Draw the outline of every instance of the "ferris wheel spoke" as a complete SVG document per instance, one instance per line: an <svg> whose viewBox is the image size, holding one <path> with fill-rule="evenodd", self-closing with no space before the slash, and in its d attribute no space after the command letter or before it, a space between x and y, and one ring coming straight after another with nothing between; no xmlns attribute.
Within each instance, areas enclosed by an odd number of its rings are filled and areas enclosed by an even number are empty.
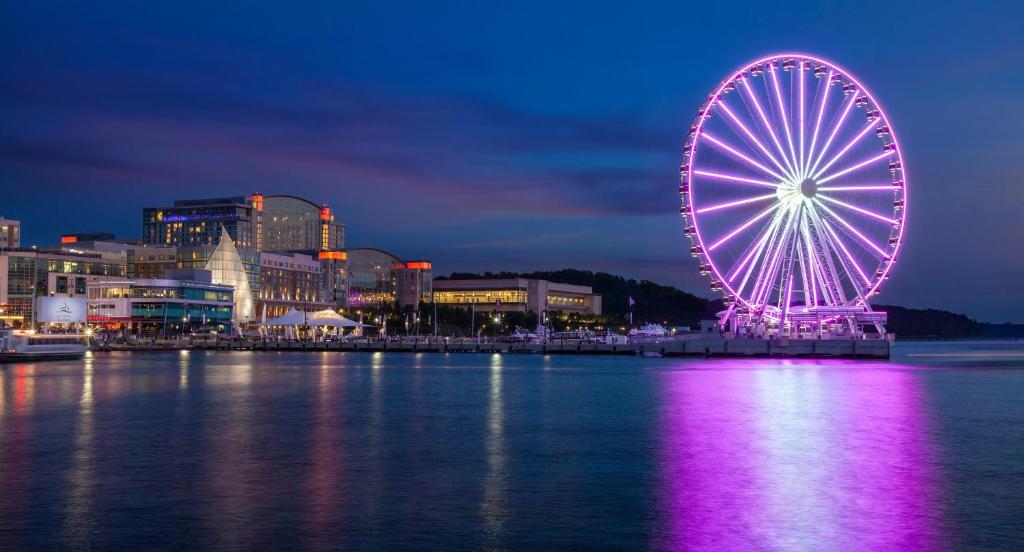
<svg viewBox="0 0 1024 552"><path fill-rule="evenodd" d="M794 149L791 132L787 117L784 103L782 98L781 91L776 73L777 69L773 68L769 71L773 85L787 140L793 166L797 166L797 157Z"/></svg>
<svg viewBox="0 0 1024 552"><path fill-rule="evenodd" d="M728 277L728 281L733 282L739 273L752 260L756 261L769 239L779 225L785 214L782 210L776 210L771 220L757 237L753 241L746 254L739 264L732 268ZM738 290L739 294L746 281L746 277ZM752 263L749 268L754 268Z"/></svg>
<svg viewBox="0 0 1024 552"><path fill-rule="evenodd" d="M833 266L829 257L830 253L821 237L818 220L818 215L812 206L805 231L808 247L808 256L812 261L812 273L822 293L822 298L825 305L837 304L838 298L834 292L832 283L838 279Z"/></svg>
<svg viewBox="0 0 1024 552"><path fill-rule="evenodd" d="M718 104L732 121L737 125L746 136L756 145L781 173L786 174L792 179L794 175L788 174L788 169L782 166L779 162L770 152L767 148L753 133L732 111L721 98Z"/></svg>
<svg viewBox="0 0 1024 552"><path fill-rule="evenodd" d="M852 185L830 186L824 186L816 188L818 192L848 192L871 191L897 191L901 189L900 186L892 185L886 185L866 184L864 185Z"/></svg>
<svg viewBox="0 0 1024 552"><path fill-rule="evenodd" d="M799 61L797 68L797 78L799 85L798 89L799 109L798 127L799 141L799 169L803 171L805 155L805 143L804 136L805 132L804 125L805 127L804 116L805 104L804 61Z"/></svg>
<svg viewBox="0 0 1024 552"><path fill-rule="evenodd" d="M777 209L779 205L773 205L762 211L739 226L734 229L707 248L708 252L713 251L729 240L748 228Z"/></svg>
<svg viewBox="0 0 1024 552"><path fill-rule="evenodd" d="M808 172L815 173L817 168L844 122L850 111L853 107L855 102L856 91L854 91L847 102L838 120L830 132L828 137L812 167Z"/></svg>
<svg viewBox="0 0 1024 552"><path fill-rule="evenodd" d="M752 167L758 168L765 173L777 179L781 182L788 180L774 171L767 167L741 152L734 147L715 137L705 131L700 135L719 148L731 154L736 158L744 161Z"/></svg>
<svg viewBox="0 0 1024 552"><path fill-rule="evenodd" d="M766 115L757 98L757 96L749 84L749 79L742 79L741 81L763 124L765 128L768 132L781 157L789 169L788 173L794 181L797 175L795 168L791 165L782 147L779 139L774 130L774 126L770 123Z"/></svg>
<svg viewBox="0 0 1024 552"><path fill-rule="evenodd" d="M897 224L897 220L856 206L830 197L823 194L819 194L815 196L831 203L859 213L873 218L890 225Z"/></svg>
<svg viewBox="0 0 1024 552"><path fill-rule="evenodd" d="M736 175L700 170L694 170L693 174L715 179L732 182L742 183L774 188L779 188L778 184L762 180L754 179Z"/></svg>
<svg viewBox="0 0 1024 552"><path fill-rule="evenodd" d="M805 259L803 246L801 248L802 236L799 232L797 235L798 245L795 249L796 251L799 269L800 269L801 281L805 307L811 306L811 297L809 275L809 268Z"/></svg>
<svg viewBox="0 0 1024 552"><path fill-rule="evenodd" d="M819 269L818 274L822 289L825 293L826 299L830 305L839 305L847 302L839 274L833 261L833 256L839 254L837 249L832 243L831 239L823 228L824 220L812 205L811 216L814 225L809 227L809 233L817 238L817 242L821 250L816 262ZM847 270L847 276L851 275Z"/></svg>
<svg viewBox="0 0 1024 552"><path fill-rule="evenodd" d="M848 167L830 175L816 179L819 185L827 182L844 175L855 171L888 157L894 153L894 151L887 151L876 156L863 161L852 166Z"/></svg>
<svg viewBox="0 0 1024 552"><path fill-rule="evenodd" d="M849 267L845 265L847 260L852 265L856 272L861 278L865 284L870 285L871 281L846 247L842 240L828 222L827 220L823 220L823 226L834 242L845 256L845 261L840 256L840 262L852 280L853 274L849 271ZM859 286L854 285L855 290L860 297L862 295L859 290Z"/></svg>
<svg viewBox="0 0 1024 552"><path fill-rule="evenodd" d="M785 220L789 213L780 211L780 215L774 220L772 225L759 244L754 257L754 261L749 264L742 280L736 291L737 295L741 295L754 271L755 267L761 260L762 253L766 256L764 261L766 261ZM758 286L759 280L755 278L753 288L748 296L750 301L754 301ZM763 272L764 268L764 263L762 261L758 279Z"/></svg>
<svg viewBox="0 0 1024 552"><path fill-rule="evenodd" d="M851 148L857 143L870 131L876 127L874 121L870 122L851 140L827 163L813 174L811 178L817 178L839 160Z"/></svg>
<svg viewBox="0 0 1024 552"><path fill-rule="evenodd" d="M823 210L846 228L850 232L873 251L877 253L883 258L887 259L891 256L876 245L867 237L834 211L825 205L816 198L814 198L815 205Z"/></svg>
<svg viewBox="0 0 1024 552"><path fill-rule="evenodd" d="M820 84L822 91L820 95L819 106L818 112L810 146L806 159L806 164L802 169L802 174L808 174L811 161L814 157L814 151L818 136L826 105L827 105L828 93L830 89L833 72L834 71L830 70L825 81Z"/></svg>
<svg viewBox="0 0 1024 552"><path fill-rule="evenodd" d="M813 242L810 236L809 225L809 219L813 217L813 212L811 212L809 217L805 217L802 222L801 229L802 240L806 251L806 257L810 279L811 301L812 305L818 305L817 288L818 277L815 272L818 268L813 251Z"/></svg>
<svg viewBox="0 0 1024 552"><path fill-rule="evenodd" d="M778 195L774 193L758 196L724 203L702 208L695 211L697 214L701 214L736 207L753 203L762 202L771 199L777 199Z"/></svg>
<svg viewBox="0 0 1024 552"><path fill-rule="evenodd" d="M774 287L779 267L782 250L788 246L790 231L796 218L790 210L789 218L784 225L781 235L774 245L774 252L770 254L770 260L765 264L763 264L755 285L755 301L762 303ZM768 272L764 273L767 267Z"/></svg>

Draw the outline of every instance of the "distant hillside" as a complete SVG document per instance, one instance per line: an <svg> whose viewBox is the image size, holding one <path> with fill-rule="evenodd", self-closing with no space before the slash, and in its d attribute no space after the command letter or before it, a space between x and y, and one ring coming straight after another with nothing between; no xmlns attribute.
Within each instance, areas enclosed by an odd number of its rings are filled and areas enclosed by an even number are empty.
<svg viewBox="0 0 1024 552"><path fill-rule="evenodd" d="M634 323L652 322L696 326L703 319L711 319L725 307L720 299L708 300L669 286L661 285L650 281L629 279L608 273L571 269L554 271L540 271L528 273L452 273L451 279L481 279L524 278L542 279L562 283L589 286L603 298L603 313L615 321L624 320L628 311L628 298L632 297L636 302L634 309ZM887 312L889 321L886 329L902 337L941 338L1024 338L1024 324L995 324L978 322L965 315L937 309L914 309L893 305L873 305L874 309ZM449 279L440 275L439 279Z"/></svg>
<svg viewBox="0 0 1024 552"><path fill-rule="evenodd" d="M700 320L714 318L716 313L724 308L721 300L708 300L669 286L660 285L646 280L637 281L608 273L569 269L554 271L540 271L529 273L512 273L508 272L476 274L470 273L452 273L451 279L480 278L484 279L521 278L542 279L560 283L589 286L602 297L603 313L614 320L625 320L629 309L628 300L631 296L636 302L634 309L634 323L639 324L647 322L666 323L670 325L681 325L698 326Z"/></svg>

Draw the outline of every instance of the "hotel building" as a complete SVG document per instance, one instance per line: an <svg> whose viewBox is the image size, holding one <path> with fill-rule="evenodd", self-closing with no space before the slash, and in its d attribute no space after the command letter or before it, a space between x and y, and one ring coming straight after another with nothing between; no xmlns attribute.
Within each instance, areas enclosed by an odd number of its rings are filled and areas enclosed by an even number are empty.
<svg viewBox="0 0 1024 552"><path fill-rule="evenodd" d="M443 279L433 281L433 299L437 304L469 307L474 304L479 310L492 311L515 311L540 313L558 311L574 313L601 315L601 296L593 293L592 287L557 283L544 280L520 278L510 279L473 279L455 280Z"/></svg>
<svg viewBox="0 0 1024 552"><path fill-rule="evenodd" d="M219 243L222 226L239 248L261 250L262 197L259 193L249 196L203 199L177 200L171 207L152 207L143 209L143 231L142 240L144 244L159 246L192 246L215 245Z"/></svg>

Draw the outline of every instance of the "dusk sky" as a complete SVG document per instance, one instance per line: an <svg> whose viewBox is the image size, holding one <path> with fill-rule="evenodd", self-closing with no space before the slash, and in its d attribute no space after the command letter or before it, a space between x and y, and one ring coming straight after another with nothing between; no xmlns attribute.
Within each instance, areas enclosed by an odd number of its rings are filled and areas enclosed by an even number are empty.
<svg viewBox="0 0 1024 552"><path fill-rule="evenodd" d="M853 2L833 8L820 3L470 2L322 2L68 2L5 2L0 11L0 216L23 220L25 244L51 245L64 232L109 231L124 239L141 235L141 209L184 198L287 193L330 204L347 229L347 246L376 246L408 258L431 258L435 272L582 268L653 280L710 297L706 279L698 276L680 225L677 188L679 151L696 109L717 83L739 65L773 51L805 51L833 60L858 76L884 105L901 139L909 174L908 230L899 261L877 302L955 310L987 322L1024 321L1024 7L1018 2Z"/></svg>

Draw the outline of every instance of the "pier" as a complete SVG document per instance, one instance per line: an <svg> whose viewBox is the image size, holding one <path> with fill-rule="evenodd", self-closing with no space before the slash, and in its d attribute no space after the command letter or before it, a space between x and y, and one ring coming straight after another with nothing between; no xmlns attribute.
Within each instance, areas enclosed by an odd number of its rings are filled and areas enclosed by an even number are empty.
<svg viewBox="0 0 1024 552"><path fill-rule="evenodd" d="M280 341L244 340L195 340L149 345L117 345L96 348L96 351L129 350L241 350L275 352L294 351L444 353L536 354L621 355L677 357L771 357L794 358L859 358L888 359L892 342L887 339L781 339L733 338L715 335L696 334L669 338L639 340L624 344L572 341L526 342L506 342L465 338L399 338L387 340L321 341L285 340Z"/></svg>

